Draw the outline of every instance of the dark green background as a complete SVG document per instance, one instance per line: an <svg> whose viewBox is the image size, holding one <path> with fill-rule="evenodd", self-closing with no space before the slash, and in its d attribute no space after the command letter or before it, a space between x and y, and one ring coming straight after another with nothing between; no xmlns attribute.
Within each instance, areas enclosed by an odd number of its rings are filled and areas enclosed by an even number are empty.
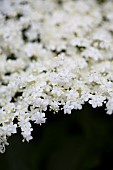
<svg viewBox="0 0 113 170"><path fill-rule="evenodd" d="M87 103L81 111L73 111L71 115L64 115L63 111L56 114L54 114L51 112L47 112L46 115L47 119L46 123L41 126L37 125L33 125L34 129L33 135L34 139L28 143L27 142L23 143L21 142L22 138L20 132L17 134L9 138L10 146L7 147L5 154L0 154L0 168L6 170L113 170L113 115L107 115L103 108L92 109Z"/></svg>

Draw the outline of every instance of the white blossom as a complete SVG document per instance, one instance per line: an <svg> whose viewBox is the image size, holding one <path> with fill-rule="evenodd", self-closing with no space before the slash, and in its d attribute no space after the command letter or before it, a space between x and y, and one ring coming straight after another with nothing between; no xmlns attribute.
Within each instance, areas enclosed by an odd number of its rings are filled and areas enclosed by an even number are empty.
<svg viewBox="0 0 113 170"><path fill-rule="evenodd" d="M32 139L32 133L33 129L31 123L32 122L39 124L46 122L46 113L47 109L57 112L61 109L66 113L71 114L72 110L82 109L82 107L86 102L92 105L93 108L100 107L106 104L106 114L113 114L113 31L113 1L109 0L99 4L97 0L75 0L62 0L62 4L60 6L57 0L36 0L26 0L26 2L23 0L1 0L0 3L0 151L2 154L5 150L5 145L8 145L7 138L13 134L17 133L17 128L21 128L21 133L23 137L23 141L28 141Z"/></svg>

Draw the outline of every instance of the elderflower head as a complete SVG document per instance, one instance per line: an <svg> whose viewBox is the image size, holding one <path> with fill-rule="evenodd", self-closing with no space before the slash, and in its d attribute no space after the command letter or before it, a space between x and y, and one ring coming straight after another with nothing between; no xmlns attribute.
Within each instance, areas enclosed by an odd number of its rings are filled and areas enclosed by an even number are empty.
<svg viewBox="0 0 113 170"><path fill-rule="evenodd" d="M21 0L16 1L14 0L4 0L0 2L0 151L2 154L5 150L5 145L8 145L7 138L13 134L17 133L17 128L20 128L24 140L28 141L32 139L32 128L31 121L38 124L45 123L47 109L57 112L61 109L66 113L70 114L73 109L82 109L83 104L87 102L92 105L93 108L103 106L101 105L106 104L106 109L108 114L113 114L113 50L112 46L113 42L113 4L112 0L104 1L106 2L100 4L97 0L78 0L74 1L63 0L60 2L57 0L25 0L27 1Z"/></svg>

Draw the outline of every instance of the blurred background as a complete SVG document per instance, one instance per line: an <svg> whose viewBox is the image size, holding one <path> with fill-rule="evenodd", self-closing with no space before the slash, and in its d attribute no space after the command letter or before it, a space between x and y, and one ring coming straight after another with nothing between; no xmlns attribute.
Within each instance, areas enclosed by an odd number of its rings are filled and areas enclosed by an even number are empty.
<svg viewBox="0 0 113 170"><path fill-rule="evenodd" d="M98 108L94 109L90 107L87 103L81 111L74 111L69 116L68 114L64 115L63 111L56 114L48 111L46 114L47 120L45 124L41 125L33 125L34 130L32 134L34 139L28 143L26 142L22 143L22 138L20 132L16 134L9 138L10 146L6 147L6 151L4 154L0 154L0 169L7 170L113 170L113 115L107 115L104 107L102 108Z"/></svg>

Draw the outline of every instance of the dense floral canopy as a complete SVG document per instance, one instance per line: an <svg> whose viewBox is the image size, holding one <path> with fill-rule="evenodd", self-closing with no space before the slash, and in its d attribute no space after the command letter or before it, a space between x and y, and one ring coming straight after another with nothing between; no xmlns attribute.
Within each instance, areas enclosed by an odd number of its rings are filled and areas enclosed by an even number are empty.
<svg viewBox="0 0 113 170"><path fill-rule="evenodd" d="M58 112L61 108L66 113L70 114L73 109L82 109L82 105L86 102L90 103L93 108L102 106L104 103L106 106L106 112L111 115L113 111L113 31L113 1L111 0L101 3L95 0L64 0L60 1L56 0L8 0L1 0L0 3L0 153L4 152L8 137L17 132L17 128L20 127L23 139L28 141L32 139L31 133L33 129L32 129L30 121L39 124L44 123L46 119L45 111L48 109Z"/></svg>

